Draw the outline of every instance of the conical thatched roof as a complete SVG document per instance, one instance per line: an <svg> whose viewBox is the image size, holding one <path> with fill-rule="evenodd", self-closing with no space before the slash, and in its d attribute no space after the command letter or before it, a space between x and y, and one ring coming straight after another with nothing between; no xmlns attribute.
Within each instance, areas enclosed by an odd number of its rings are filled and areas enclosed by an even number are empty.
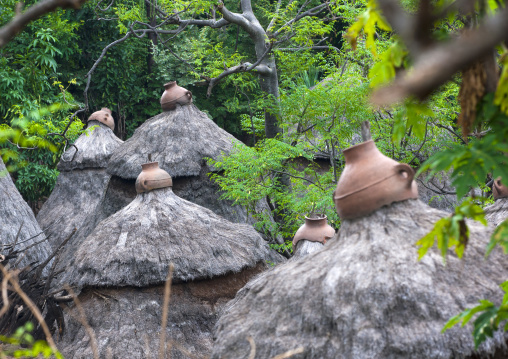
<svg viewBox="0 0 508 359"><path fill-rule="evenodd" d="M8 263L12 266L22 257L17 267L20 268L35 262L42 262L48 258L52 251L43 232L39 226L32 211L22 197L15 186L1 158L0 159L0 242L2 246L1 254L5 256L12 250L20 252L19 256L9 259Z"/></svg>
<svg viewBox="0 0 508 359"><path fill-rule="evenodd" d="M448 214L429 207L417 200L408 200L383 207L369 216L353 220L343 220L341 228L335 239L328 242L323 249L300 260L277 267L265 275L219 320L212 358L248 358L252 348L246 338L251 337L256 345L256 358L268 358L300 347L303 352L291 358L465 358L475 353L470 325L464 328L455 327L442 334L441 330L448 319L465 309L476 305L478 299L487 298L498 302L503 295L498 285L506 279L508 265L505 258L497 249L485 262L484 255L490 232L482 226L470 223L471 235L463 261L448 255L446 267L437 251L431 251L418 263L415 242L430 231L436 221ZM502 350L505 345L502 333L497 333L495 340L489 340L481 346L477 358L486 358L498 348Z"/></svg>
<svg viewBox="0 0 508 359"><path fill-rule="evenodd" d="M117 149L111 158L108 167L108 173L127 179L136 179L140 172L140 165L146 162L150 154L153 161L158 161L161 168L167 171L173 178L184 176L198 176L204 163L204 157L218 159L222 152L230 152L236 139L231 135L219 127L194 105L178 106L175 110L162 113L148 120L135 131L133 136Z"/></svg>
<svg viewBox="0 0 508 359"><path fill-rule="evenodd" d="M308 255L323 249L324 245L324 244L320 242L316 242L305 240L302 240L298 241L293 249L293 255L290 260L294 260L302 258Z"/></svg>
<svg viewBox="0 0 508 359"><path fill-rule="evenodd" d="M95 224L112 213L105 213L104 206L110 206L109 202L104 204L111 176L106 173L105 166L114 149L124 142L117 138L109 127L97 121L90 121L88 127L96 126L90 133L84 133L76 140L75 145L78 149L77 153L74 147L69 148L64 154L58 166L61 171L54 189L50 196L37 215L37 220L47 235L51 245L54 249L67 238L75 228L79 231L73 236L84 239L94 227L89 226L90 222ZM67 246L74 242L74 237ZM69 162L63 160L68 158ZM73 160L70 159L76 154ZM86 230L81 229L85 226Z"/></svg>
<svg viewBox="0 0 508 359"><path fill-rule="evenodd" d="M508 198L501 198L496 200L494 204L485 208L485 217L489 224L496 227L500 224L505 220L508 219Z"/></svg>
<svg viewBox="0 0 508 359"><path fill-rule="evenodd" d="M175 281L186 281L210 278L245 269L269 261L276 263L280 262L280 256L269 248L257 232L249 225L231 223L209 210L177 197L169 187L139 194L129 205L100 223L81 245L76 252L72 270L67 271L62 280L78 287L93 286L135 286L140 287L160 284L165 281L170 263L175 265L173 277Z"/></svg>
<svg viewBox="0 0 508 359"><path fill-rule="evenodd" d="M75 141L74 145L67 149L57 167L59 171L70 171L75 169L96 168L106 168L112 153L124 142L118 138L110 128L104 124L98 121L89 121L86 131ZM91 126L95 129L90 130Z"/></svg>

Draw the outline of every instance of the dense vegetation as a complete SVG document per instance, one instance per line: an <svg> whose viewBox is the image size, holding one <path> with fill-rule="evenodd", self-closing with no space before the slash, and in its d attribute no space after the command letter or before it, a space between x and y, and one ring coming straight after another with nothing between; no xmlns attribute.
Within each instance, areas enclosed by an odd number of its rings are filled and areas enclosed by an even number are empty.
<svg viewBox="0 0 508 359"><path fill-rule="evenodd" d="M463 230L464 218L482 219L480 206L488 195L487 181L500 175L508 179L504 155L507 151L508 89L507 48L503 44L481 59L424 95L411 93L395 105L376 108L370 101L372 91L404 76L404 70L419 65L413 45L397 33L382 15L375 0L332 2L321 8L324 1L310 0L306 2L261 0L253 2L253 13L265 33L265 53L260 55L257 43L240 22L218 27L202 26L198 22L221 16L222 5L215 1L159 1L155 7L146 2L120 0L110 6L92 1L77 10L59 10L33 22L8 45L0 49L0 144L3 158L10 166L20 191L28 201L35 203L50 193L58 173L55 168L61 153L84 127L79 120L69 121L78 108L86 109L77 115L83 121L92 112L102 107L111 108L117 121L116 132L121 138L128 138L142 122L160 111L158 101L164 81L175 80L193 92L196 105L217 123L249 145L214 163L223 172L213 176L224 191L224 196L253 209L258 199L267 198L272 206L276 223L271 223L265 213L258 213L259 225L272 235L290 238L309 212L325 213L336 228L341 226L330 196L344 165L342 150L360 141L360 122L370 120L373 139L382 152L423 172L450 171L460 205L454 215L440 223L436 230L421 241L421 255L436 242L445 255L450 246L461 256L467 244L467 231ZM446 1L437 1L433 13L444 13L423 30L428 41L439 42L452 39L463 31L473 31L481 21L505 7L496 1L479 1L467 12L459 11ZM15 14L16 1L6 0L0 6L0 27ZM267 87L264 72L247 64L276 66L276 84ZM239 1L225 1L223 7L235 14L243 12ZM415 1L403 1L403 7L410 14L417 14L420 4ZM502 225L493 239L507 248L505 230ZM168 14L178 14L178 19L193 19L190 24L162 20ZM475 197L462 201L476 187L486 190L484 198ZM318 9L314 13L299 18L307 9ZM492 318L500 313L488 307ZM213 81L232 68L220 81ZM158 34L140 29L158 29ZM108 48L117 39L123 40ZM489 75L488 66L496 76Z"/></svg>

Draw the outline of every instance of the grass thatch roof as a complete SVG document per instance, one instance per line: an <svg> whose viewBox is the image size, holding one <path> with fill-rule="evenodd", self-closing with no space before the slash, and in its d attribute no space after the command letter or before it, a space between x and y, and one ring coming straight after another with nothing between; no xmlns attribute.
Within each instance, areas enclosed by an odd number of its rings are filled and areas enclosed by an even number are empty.
<svg viewBox="0 0 508 359"><path fill-rule="evenodd" d="M380 209L366 217L353 220L344 220L336 238L328 242L323 249L302 259L275 268L261 278L219 321L212 358L248 358L251 348L246 338L251 337L256 343L256 358L269 358L293 349L303 348L303 352L291 358L444 358L466 358L475 352L470 326L463 328L455 327L443 334L441 330L448 319L469 307L476 305L478 299L486 298L500 300L502 293L498 285L506 279L508 265L504 256L497 249L486 262L483 257L490 233L482 226L471 224L471 236L464 260L459 260L452 255L448 256L446 267L437 251L432 251L418 262L415 242L430 231L436 221L448 214L429 207L417 200L406 200ZM478 358L486 358L505 343L502 334L498 333L496 339L483 344Z"/></svg>
<svg viewBox="0 0 508 359"><path fill-rule="evenodd" d="M158 161L160 167L168 172L173 178L183 176L196 176L200 173L205 157L218 159L222 152L230 152L236 139L231 135L219 127L194 105L178 106L175 110L162 113L148 120L135 131L133 136L115 151L108 165L108 172L126 179L135 179L141 171L140 165L147 162L149 154L152 161Z"/></svg>
<svg viewBox="0 0 508 359"><path fill-rule="evenodd" d="M57 167L61 171L68 171L76 169L95 168L106 168L109 159L115 149L123 143L108 126L98 121L93 120L88 122L87 128L95 126L94 130L88 130L79 137L75 142L63 155ZM78 150L76 153L76 146Z"/></svg>
<svg viewBox="0 0 508 359"><path fill-rule="evenodd" d="M308 255L323 249L324 245L323 243L319 242L315 242L303 239L303 240L298 241L293 249L293 256L290 258L293 260L299 259L304 257Z"/></svg>
<svg viewBox="0 0 508 359"><path fill-rule="evenodd" d="M508 219L508 198L501 198L496 200L494 204L485 208L485 217L489 224L496 227L500 224L505 220Z"/></svg>
<svg viewBox="0 0 508 359"><path fill-rule="evenodd" d="M209 278L235 272L269 261L277 263L281 261L281 256L270 249L252 226L232 223L219 216L207 209L177 197L169 187L140 194L126 207L101 222L80 246L76 252L72 270L67 271L62 280L78 287L93 286L135 286L139 287L155 285L165 281L170 262L175 265L174 278L177 282Z"/></svg>
<svg viewBox="0 0 508 359"><path fill-rule="evenodd" d="M47 259L52 252L50 246L33 213L16 188L1 158L0 159L0 242L2 246L1 254L7 256L11 250L22 252L17 257L8 259L8 263L12 266L21 258L20 263L16 266L19 268L35 262L42 262ZM6 265L6 261L1 264Z"/></svg>

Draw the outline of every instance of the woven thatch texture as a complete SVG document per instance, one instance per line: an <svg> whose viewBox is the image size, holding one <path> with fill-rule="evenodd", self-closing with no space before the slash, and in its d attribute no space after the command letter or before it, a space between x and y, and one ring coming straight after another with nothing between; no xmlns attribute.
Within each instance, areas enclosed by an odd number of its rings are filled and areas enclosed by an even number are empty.
<svg viewBox="0 0 508 359"><path fill-rule="evenodd" d="M76 251L73 269L66 272L62 280L79 287L92 286L125 286L130 285L139 287L159 284L165 280L170 262L175 266L174 277L175 281L184 281L208 278L232 272L237 272L262 262L270 261L276 263L281 261L280 256L269 248L257 232L249 225L231 223L207 209L177 197L169 187L140 194L126 207L101 222Z"/></svg>
<svg viewBox="0 0 508 359"><path fill-rule="evenodd" d="M106 169L85 169L87 170L62 171L58 177L54 190L37 215L37 220L45 232L52 247L54 249L68 237L72 232L74 228L79 229L86 224L90 216L94 216L99 211L105 195L110 179L110 175L106 173ZM83 234L85 238L90 232Z"/></svg>
<svg viewBox="0 0 508 359"><path fill-rule="evenodd" d="M217 337L212 358L247 358L251 348L246 338L251 336L256 344L256 358L269 358L289 350L302 347L304 352L291 358L348 358L352 359L383 358L463 358L474 353L471 327L451 329L444 334L440 332L447 320L464 309L476 304L479 298L500 299L502 293L498 286L506 277L508 264L500 252L493 253L488 261L484 260L485 247L490 237L484 226L471 225L471 239L463 262L450 255L445 268L439 253L432 251L418 263L415 242L430 230L435 222L447 214L429 207L417 200L409 200L381 208L370 216L354 220L344 220L337 236L326 244L324 249L299 260L280 266L263 276L250 290L218 323ZM496 341L491 340L482 347L483 358L494 351L496 345L505 345L500 332Z"/></svg>
<svg viewBox="0 0 508 359"><path fill-rule="evenodd" d="M43 232L39 226L32 211L22 197L16 188L1 158L0 159L0 243L4 246L15 243L18 236L18 239L15 248L17 251L35 245L24 252L24 256L19 263L18 267L22 267L34 262L41 262L48 258L51 253L51 248L47 241ZM8 261L12 266L17 261L17 257ZM8 251L2 251L2 254L6 255ZM39 244L33 245L38 242Z"/></svg>
<svg viewBox="0 0 508 359"><path fill-rule="evenodd" d="M136 179L141 170L140 165L147 162L149 153L153 161L159 161L159 167L167 171L172 177L189 176L196 176L200 174L205 157L218 159L222 152L229 153L233 147L234 137L219 127L194 105L178 106L175 110L162 113L148 120L135 131L133 136L117 149L111 158L108 167L108 172L126 179Z"/></svg>
<svg viewBox="0 0 508 359"><path fill-rule="evenodd" d="M314 242L306 240L299 240L301 241L297 242L296 247L292 250L294 250L293 256L291 258L292 261L295 260L302 258L308 255L323 249L324 245L320 242Z"/></svg>
<svg viewBox="0 0 508 359"><path fill-rule="evenodd" d="M107 358L108 347L114 359L137 358L157 358L159 343L164 291L162 285L144 289L128 287L119 289L95 288L85 289L79 296L89 323L97 336L100 358ZM200 358L209 357L211 351L213 330L220 310L255 273L259 272L260 268L250 268L239 273L218 277L210 280L172 284L166 338L168 343L172 343L171 359L193 358L181 352L180 347ZM66 328L62 340L57 344L67 359L92 358L92 353L88 336L80 323L66 315ZM77 313L74 307L72 312Z"/></svg>
<svg viewBox="0 0 508 359"><path fill-rule="evenodd" d="M502 198L497 200L496 200L494 204L490 206L485 208L485 217L489 224L496 227L505 220L508 219L508 198Z"/></svg>
<svg viewBox="0 0 508 359"><path fill-rule="evenodd" d="M108 161L113 153L123 142L114 133L110 128L98 121L89 121L87 129L63 155L57 167L61 171L68 171L76 169L93 168L106 168ZM91 126L95 126L94 130L88 130ZM77 154L74 145L78 149Z"/></svg>

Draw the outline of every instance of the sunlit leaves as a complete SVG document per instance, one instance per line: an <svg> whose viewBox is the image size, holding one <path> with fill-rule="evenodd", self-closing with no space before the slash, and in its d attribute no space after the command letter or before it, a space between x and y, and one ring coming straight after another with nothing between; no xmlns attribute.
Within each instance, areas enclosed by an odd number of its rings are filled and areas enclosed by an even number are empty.
<svg viewBox="0 0 508 359"><path fill-rule="evenodd" d="M443 218L437 221L433 229L416 243L419 247L418 252L419 260L425 256L429 249L436 244L445 262L446 256L448 249L453 248L458 257L462 258L469 239L469 229L465 221L468 218L478 221L486 226L487 224L484 215L483 209L470 198L468 198L462 204L455 208L455 213L449 217Z"/></svg>
<svg viewBox="0 0 508 359"><path fill-rule="evenodd" d="M380 29L386 31L391 31L391 27L386 21L380 12L376 0L369 0L367 6L367 10L359 16L357 20L348 30L345 36L355 50L358 36L363 29L366 37L366 47L376 56L376 47L374 39L376 32L376 26Z"/></svg>
<svg viewBox="0 0 508 359"><path fill-rule="evenodd" d="M475 315L480 314L473 322L473 336L475 347L476 348L489 337L493 337L494 334L498 329L501 323L508 321L508 281L507 281L499 285L505 293L502 302L500 306L496 306L491 301L485 300L479 300L480 304L453 317L446 323L442 331L443 332L458 324L464 327ZM508 324L504 324L504 331L508 331Z"/></svg>
<svg viewBox="0 0 508 359"><path fill-rule="evenodd" d="M395 143L399 143L406 133L407 129L411 128L414 135L420 139L425 136L428 121L434 116L434 112L429 106L429 104L412 100L407 100L400 109L396 112L394 120L392 138Z"/></svg>
<svg viewBox="0 0 508 359"><path fill-rule="evenodd" d="M370 86L375 87L388 83L396 76L396 69L401 67L407 54L407 51L403 44L397 39L379 57L379 61L373 65L373 67L369 70Z"/></svg>
<svg viewBox="0 0 508 359"><path fill-rule="evenodd" d="M494 103L499 106L504 113L508 115L508 50L505 51L500 61L503 65L502 73L501 74L495 94Z"/></svg>

